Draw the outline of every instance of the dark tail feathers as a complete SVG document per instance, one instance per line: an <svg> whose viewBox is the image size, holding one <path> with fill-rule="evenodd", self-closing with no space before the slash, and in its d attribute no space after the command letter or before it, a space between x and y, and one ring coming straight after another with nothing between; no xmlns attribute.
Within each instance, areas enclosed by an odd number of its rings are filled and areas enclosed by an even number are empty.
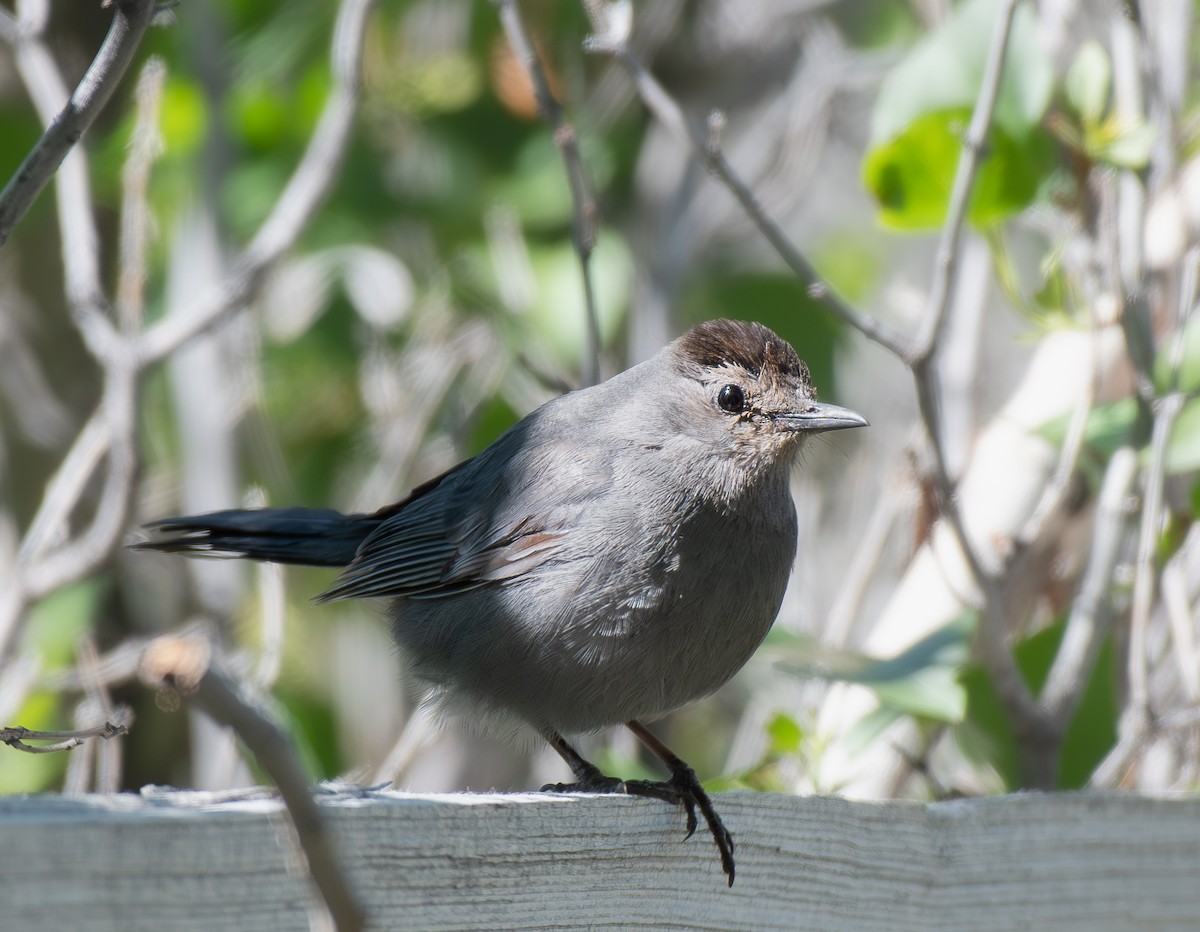
<svg viewBox="0 0 1200 932"><path fill-rule="evenodd" d="M361 514L345 515L330 509L309 509L296 507L249 510L227 510L192 516L165 519L145 526L153 535L149 540L132 545L133 549L212 556L241 557L270 562L316 566L344 567L352 561L361 543L382 522L379 516Z"/></svg>

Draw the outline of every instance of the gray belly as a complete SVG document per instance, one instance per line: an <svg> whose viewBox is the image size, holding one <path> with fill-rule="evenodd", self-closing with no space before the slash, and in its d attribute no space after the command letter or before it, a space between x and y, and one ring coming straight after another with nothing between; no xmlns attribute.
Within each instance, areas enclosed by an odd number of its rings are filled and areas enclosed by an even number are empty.
<svg viewBox="0 0 1200 932"><path fill-rule="evenodd" d="M393 629L416 674L437 688L450 705L516 716L532 724L567 732L589 731L635 719L652 719L715 691L740 669L766 636L782 601L796 549L795 517L789 501L776 526L733 524L723 515L701 515L685 524L651 533L629 552L596 557L605 547L582 547L574 558L543 565L535 574L446 598L397 605Z"/></svg>

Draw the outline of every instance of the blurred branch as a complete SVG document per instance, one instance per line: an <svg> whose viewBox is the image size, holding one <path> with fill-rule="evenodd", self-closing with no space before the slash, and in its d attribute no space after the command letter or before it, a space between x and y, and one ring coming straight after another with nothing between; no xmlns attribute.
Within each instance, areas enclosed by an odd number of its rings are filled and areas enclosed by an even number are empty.
<svg viewBox="0 0 1200 932"><path fill-rule="evenodd" d="M1172 392L1159 402L1153 425L1150 462L1144 472L1144 489L1131 611L1128 653L1128 700L1120 718L1118 742L1093 773L1091 785L1098 787L1116 787L1123 781L1138 754L1159 727L1150 700L1148 630L1156 582L1155 558L1163 517L1163 494L1166 446L1173 425L1186 399L1182 393Z"/></svg>
<svg viewBox="0 0 1200 932"><path fill-rule="evenodd" d="M120 336L99 309L104 298L75 303L77 324L104 375L104 389L99 406L79 434L48 487L19 548L15 569L6 581L8 596L0 606L0 659L11 649L26 604L94 570L107 558L119 541L131 500L136 471L137 390L139 371L133 352L132 328L138 322L143 301L145 232L148 222L145 184L156 150L158 111L164 74L161 61L150 59L138 84L139 111L126 170L125 211L122 218L120 285L125 328ZM97 508L86 530L52 550L57 538L66 536L67 522L97 466L106 456L107 470ZM90 226L92 219L85 186L60 187L60 205L64 224L69 213ZM70 262L81 260L76 275L82 293L100 292L94 248L89 259L64 257ZM87 339L88 333L107 333L102 342Z"/></svg>
<svg viewBox="0 0 1200 932"><path fill-rule="evenodd" d="M540 117L552 128L554 140L564 164L573 204L573 241L580 265L585 303L587 342L583 379L586 386L600 382L600 333L590 261L596 240L597 206L588 181L578 146L578 136L575 127L565 119L563 108L555 98L537 53L525 29L516 0L492 0L499 12L500 19L509 43L527 73L534 91Z"/></svg>
<svg viewBox="0 0 1200 932"><path fill-rule="evenodd" d="M0 246L5 242L13 229L106 104L129 65L153 16L155 0L117 0L112 25L94 60L65 106L54 119L0 194ZM18 48L22 42L20 24L15 29L8 25L1 31L7 40L16 32Z"/></svg>
<svg viewBox="0 0 1200 932"><path fill-rule="evenodd" d="M1148 663L1146 636L1156 585L1155 561L1163 519L1163 501L1166 447L1175 421L1186 399L1184 393L1172 392L1160 401L1152 432L1151 459L1145 473L1145 486L1131 611L1129 688L1129 705L1139 717L1150 718L1149 702Z"/></svg>
<svg viewBox="0 0 1200 932"><path fill-rule="evenodd" d="M947 218L939 244L927 314L907 360L914 376L920 414L930 441L934 485L940 511L951 530L980 590L983 602L980 629L981 657L1019 740L1026 780L1036 786L1045 785L1047 774L1033 772L1055 755L1045 753L1045 743L1057 743L1057 737L1043 715L1017 667L1007 641L1007 621L1003 612L999 581L992 567L985 566L967 533L955 497L954 482L948 472L941 433L936 361L938 347L946 324L957 271L963 231L975 179L995 109L1017 0L1004 0L997 18L977 100L963 143L948 206Z"/></svg>
<svg viewBox="0 0 1200 932"><path fill-rule="evenodd" d="M690 125L678 104L641 63L628 44L632 20L632 8L628 0L583 0L593 31L585 44L585 50L608 55L620 63L630 77L647 109L678 138L693 149L694 153L736 198L752 221L793 272L806 284L809 296L837 317L902 360L910 357L913 348L905 336L848 304L829 286L776 222L770 218L748 185L727 161L720 148L717 133L710 131L706 137ZM720 125L724 118L718 114L710 119L710 125Z"/></svg>
<svg viewBox="0 0 1200 932"><path fill-rule="evenodd" d="M312 877L339 931L352 932L364 928L366 915L341 868L324 821L312 795L309 784L289 738L265 713L239 694L237 686L213 667L210 642L200 636L167 636L150 643L143 657L140 671L144 681L155 688L174 691L188 698L218 723L234 730L281 792Z"/></svg>
<svg viewBox="0 0 1200 932"><path fill-rule="evenodd" d="M106 316L107 301L101 281L99 238L93 213L89 171L85 148L76 145L66 155L56 176L56 203L65 292L74 323L90 352L98 359L106 358L116 340L115 330ZM21 40L15 47L15 63L25 87L44 126L50 127L68 101L70 94L60 70L42 36L49 13L49 0L22 0L18 7L21 14L19 29Z"/></svg>
<svg viewBox="0 0 1200 932"><path fill-rule="evenodd" d="M76 439L49 487L20 547L20 557L0 593L0 660L9 656L26 604L98 568L117 544L127 515L136 467L135 435L137 382L142 371L244 304L268 267L293 243L333 184L350 136L358 100L362 45L367 15L374 0L343 0L332 43L333 88L310 144L275 207L236 263L227 280L196 308L172 315L139 334L132 329L141 318L146 218L144 204L133 205L132 215L123 216L120 303L124 334L119 334L102 312L107 303L101 290L93 221L86 184L87 166L77 151L79 177L74 185L60 184L60 216L70 301L86 345L104 370L105 386L100 406ZM125 175L126 210L145 193L145 175L157 149L154 137L161 65L152 59L139 90L139 124ZM75 507L92 472L107 453L108 467L97 510L87 529L55 550L49 550ZM32 95L43 93L38 76L52 87L62 80L42 44L24 38L18 46L37 67L22 70ZM92 232L77 241L77 227Z"/></svg>
<svg viewBox="0 0 1200 932"><path fill-rule="evenodd" d="M244 306L259 285L265 272L292 246L334 184L351 137L360 96L362 50L367 18L376 0L343 0L337 16L331 50L332 84L327 101L304 155L272 210L251 241L232 264L228 277L199 301L158 321L143 334L138 347L138 361L143 367L161 361L189 340L207 331Z"/></svg>

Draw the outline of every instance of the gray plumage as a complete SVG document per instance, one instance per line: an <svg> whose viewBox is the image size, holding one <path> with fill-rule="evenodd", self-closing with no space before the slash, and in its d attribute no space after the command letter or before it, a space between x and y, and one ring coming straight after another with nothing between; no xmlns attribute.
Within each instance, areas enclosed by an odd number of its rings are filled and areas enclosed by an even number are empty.
<svg viewBox="0 0 1200 932"><path fill-rule="evenodd" d="M404 501L369 516L287 509L223 512L160 522L148 548L347 567L320 599L391 598L392 632L415 673L452 707L520 718L550 738L661 715L714 691L738 672L763 640L781 604L798 543L788 476L808 434L867 423L851 411L817 403L807 369L787 343L759 324L714 320L695 328L649 360L595 387L572 392L539 407L476 457L419 488ZM726 870L732 882L732 841Z"/></svg>

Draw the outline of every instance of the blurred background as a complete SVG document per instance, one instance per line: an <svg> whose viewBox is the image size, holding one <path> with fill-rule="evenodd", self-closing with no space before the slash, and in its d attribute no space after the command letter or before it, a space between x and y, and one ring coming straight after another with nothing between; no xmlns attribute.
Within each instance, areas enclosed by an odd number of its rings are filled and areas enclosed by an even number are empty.
<svg viewBox="0 0 1200 932"><path fill-rule="evenodd" d="M710 786L924 798L1055 787L1195 788L1200 757L1198 469L1200 465L1200 333L1188 320L1196 297L1200 192L1192 5L1171 0L1112 9L1062 0L1017 6L1001 93L976 183L936 361L940 454L970 537L995 574L988 611L938 513L935 470L909 364L828 313L689 148L648 113L628 75L608 56L582 50L591 28L582 4L527 0L519 8L578 143L596 203L595 283L602 377L647 358L690 325L719 315L762 321L791 342L810 366L821 397L863 411L873 426L810 444L793 485L802 533L798 561L776 630L748 667L720 693L653 726ZM263 780L229 733L140 684L136 659L149 638L193 625L215 637L244 686L287 723L314 780L343 776L415 790L527 790L568 776L554 753L430 721L390 647L381 605L311 603L334 573L128 552L140 523L177 514L264 503L372 511L482 449L536 405L583 382L590 350L564 161L492 4L467 0L383 0L369 19L363 49L363 95L343 166L296 246L255 281L243 308L143 373L136 398L136 461L119 534L78 577L12 605L0 635L0 722L40 729L85 727L127 707L129 736L55 755L0 754L0 793L134 789L148 783L220 789ZM631 47L697 126L723 111L722 150L774 219L842 299L906 335L927 323L947 200L1001 6L999 0L662 0L632 5ZM312 0L183 2L151 28L130 71L85 141L102 283L111 294L133 286L145 321L163 320L229 277L239 251L271 212L315 130L331 89L329 50L338 5ZM105 379L65 296L64 233L48 188L0 253L0 586L25 571L32 538L47 553L83 538L111 492L98 454L56 513L43 496L90 426ZM100 4L19 2L8 14L30 23L73 88L112 19ZM19 43L0 44L0 176L9 177L42 132ZM657 773L623 733L584 738L584 752L623 777ZM983 626L990 624L1042 716L1023 714ZM130 273L121 246L133 213L145 218L144 264Z"/></svg>

